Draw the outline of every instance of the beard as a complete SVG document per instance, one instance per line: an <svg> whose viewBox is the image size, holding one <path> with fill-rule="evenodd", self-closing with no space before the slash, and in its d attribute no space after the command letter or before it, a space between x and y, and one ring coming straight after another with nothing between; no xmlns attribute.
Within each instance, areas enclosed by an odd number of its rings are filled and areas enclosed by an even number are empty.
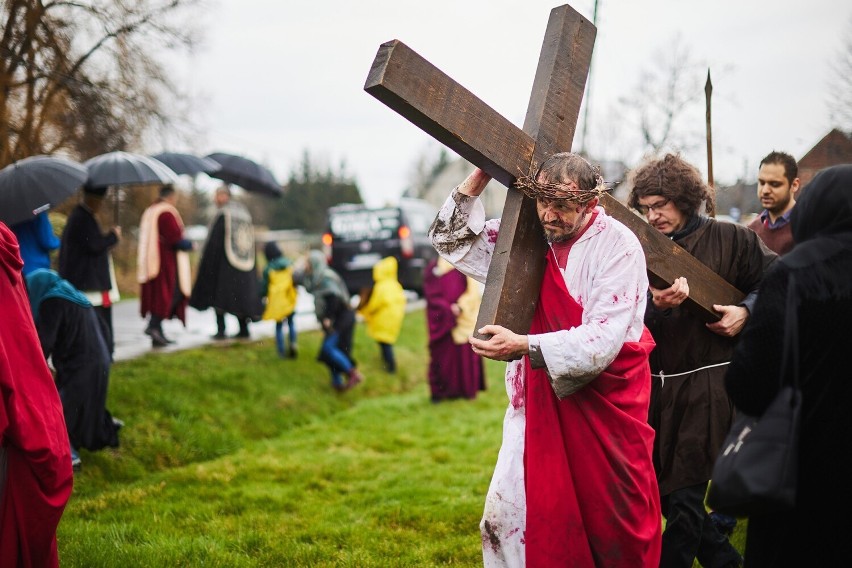
<svg viewBox="0 0 852 568"><path fill-rule="evenodd" d="M545 238L549 244L565 242L570 240L576 236L588 220L587 216L581 216L573 223L549 223L548 226L542 226Z"/></svg>

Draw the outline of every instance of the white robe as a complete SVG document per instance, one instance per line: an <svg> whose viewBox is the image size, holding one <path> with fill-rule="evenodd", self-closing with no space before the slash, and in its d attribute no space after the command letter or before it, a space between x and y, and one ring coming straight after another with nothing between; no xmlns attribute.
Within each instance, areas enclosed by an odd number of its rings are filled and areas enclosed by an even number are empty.
<svg viewBox="0 0 852 568"><path fill-rule="evenodd" d="M595 378L612 363L625 342L637 342L642 335L648 284L644 254L638 240L631 231L598 208L594 222L571 247L563 275L569 293L583 308L582 324L578 327L529 337L531 343L538 342L550 379L570 381L582 385ZM524 537L526 522L526 504L523 466L525 426L524 390L525 368L521 359L507 363L505 380L509 404L504 418L502 443L484 507L481 528L484 565L488 567L521 567L525 565ZM484 209L479 199L469 199L458 205L452 194L440 209L432 238L435 249L462 272L481 282L485 281L500 225L500 219L486 220ZM452 225L449 221L454 214L468 219L466 225L455 223L459 229L453 233L441 230ZM464 246L443 246L470 235L470 231L478 237ZM527 330L512 330L521 333Z"/></svg>

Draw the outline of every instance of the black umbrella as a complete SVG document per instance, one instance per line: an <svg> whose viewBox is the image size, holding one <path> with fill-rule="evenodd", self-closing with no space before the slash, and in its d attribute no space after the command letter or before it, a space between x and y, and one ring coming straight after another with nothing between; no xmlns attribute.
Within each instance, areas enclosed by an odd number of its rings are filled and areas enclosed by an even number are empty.
<svg viewBox="0 0 852 568"><path fill-rule="evenodd" d="M166 185L172 185L178 182L177 175L169 167L155 159L143 155L119 151L114 151L97 156L88 160L84 163L89 173L86 186L100 188L112 186L159 184Z"/></svg>
<svg viewBox="0 0 852 568"><path fill-rule="evenodd" d="M170 152L164 152L151 156L166 165L176 173L180 175L185 175L194 176L199 173L211 174L221 169L221 165L212 159L205 157L201 157L186 153Z"/></svg>
<svg viewBox="0 0 852 568"><path fill-rule="evenodd" d="M114 151L91 158L84 163L88 171L86 186L93 188L106 188L110 186L120 187L130 185L148 185L153 184L172 185L178 182L177 174L164 164L155 159L143 155L119 151ZM116 194L114 210L115 223L118 222L119 195Z"/></svg>
<svg viewBox="0 0 852 568"><path fill-rule="evenodd" d="M247 158L227 153L214 153L206 156L222 165L221 169L210 174L213 177L239 186L248 191L261 193L269 196L276 197L283 195L283 190L281 185L275 178L271 171L265 167Z"/></svg>
<svg viewBox="0 0 852 568"><path fill-rule="evenodd" d="M82 164L68 159L48 156L33 156L15 162L0 170L0 219L9 226L33 218L37 214L61 203L70 197L87 179L88 171Z"/></svg>

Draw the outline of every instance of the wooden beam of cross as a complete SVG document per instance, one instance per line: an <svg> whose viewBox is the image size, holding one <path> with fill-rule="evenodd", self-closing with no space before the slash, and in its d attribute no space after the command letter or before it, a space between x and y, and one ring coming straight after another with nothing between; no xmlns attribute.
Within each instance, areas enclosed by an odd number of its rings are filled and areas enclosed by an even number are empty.
<svg viewBox="0 0 852 568"><path fill-rule="evenodd" d="M543 272L546 246L533 201L511 187L518 175L528 174L553 153L570 150L590 62L595 33L595 27L567 4L552 10L545 35L523 130L519 129L400 41L394 40L380 45L365 85L365 90L404 117L509 188L501 220L501 226L488 274L477 326L495 323L519 333L527 333L534 313ZM645 251L650 280L655 286L670 285L678 276L686 276L690 283L690 298L686 301L705 321L717 321L719 317L711 304L736 304L744 295L608 195L601 201L609 213L636 232Z"/></svg>

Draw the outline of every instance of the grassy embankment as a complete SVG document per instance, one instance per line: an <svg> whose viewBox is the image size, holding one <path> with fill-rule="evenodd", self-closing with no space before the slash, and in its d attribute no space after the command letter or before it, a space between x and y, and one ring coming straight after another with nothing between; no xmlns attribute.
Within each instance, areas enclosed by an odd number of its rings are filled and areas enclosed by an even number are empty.
<svg viewBox="0 0 852 568"><path fill-rule="evenodd" d="M300 359L279 360L271 341L213 346L184 352L149 356L113 366L108 407L126 422L120 449L82 454L84 464L59 529L60 560L64 567L281 566L480 566L481 562L478 522L500 441L505 399L501 363L487 363L488 389L477 400L430 404L426 379L428 355L423 311L409 312L396 352L400 371L394 376L381 371L378 347L357 327L355 354L368 380L351 392L332 392L324 367L314 360L320 334L302 333Z"/></svg>

